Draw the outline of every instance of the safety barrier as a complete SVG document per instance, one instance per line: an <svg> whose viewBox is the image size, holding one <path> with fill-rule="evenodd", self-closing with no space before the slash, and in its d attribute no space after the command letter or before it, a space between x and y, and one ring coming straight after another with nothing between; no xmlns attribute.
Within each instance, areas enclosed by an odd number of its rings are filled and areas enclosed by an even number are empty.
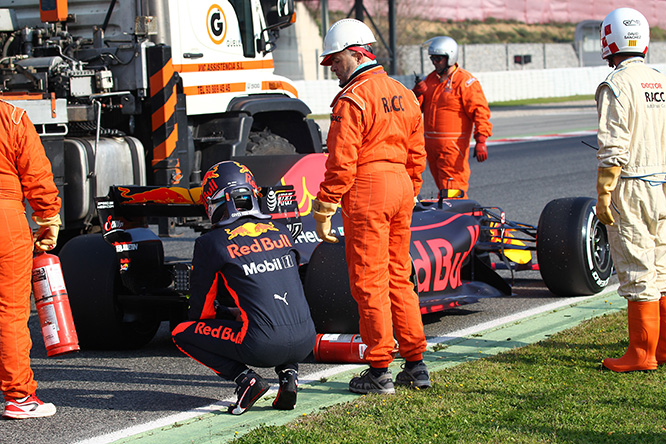
<svg viewBox="0 0 666 444"><path fill-rule="evenodd" d="M516 71L486 72L474 73L481 83L487 98L489 102L502 102L516 100L563 97L579 95L593 95L597 87L606 77L611 69L605 66L593 67ZM319 80L317 81L293 81L299 94L299 98L307 104L315 115L330 113L330 105L335 96L340 90L337 80ZM396 76L395 78L410 88L414 85L414 76ZM666 73L666 64L652 64L654 68Z"/></svg>

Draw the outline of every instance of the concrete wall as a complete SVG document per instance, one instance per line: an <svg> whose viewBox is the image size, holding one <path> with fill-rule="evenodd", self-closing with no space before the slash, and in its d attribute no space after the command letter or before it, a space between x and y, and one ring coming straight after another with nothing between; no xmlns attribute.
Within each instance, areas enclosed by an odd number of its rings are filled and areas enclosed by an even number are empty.
<svg viewBox="0 0 666 444"><path fill-rule="evenodd" d="M601 66L597 67L567 68L513 71L480 72L475 73L482 85L487 98L489 102L499 102L528 99L562 97L580 95L593 95L597 87L611 71L610 67ZM320 81L295 81L294 84L299 92L299 96L311 109L313 114L330 114L330 103L339 91L338 80L322 80ZM409 88L413 87L414 79L413 75L395 77ZM666 64L650 64L661 72L666 72Z"/></svg>
<svg viewBox="0 0 666 444"><path fill-rule="evenodd" d="M473 73L503 71L518 71L580 67L581 64L573 43L545 44L526 44L472 44L459 46L459 62L461 66ZM427 49L417 45L399 47L399 74L406 75L415 72L419 74L428 73L433 69L427 53ZM666 42L652 42L650 46L647 59L649 63L666 63ZM531 62L523 65L514 63L514 56L527 55L531 56ZM599 57L594 66L603 66L607 64Z"/></svg>
<svg viewBox="0 0 666 444"><path fill-rule="evenodd" d="M475 74L484 72L536 70L580 67L581 63L573 44L564 43L558 44L481 44L459 45L459 62L462 67ZM331 76L325 77L324 70L319 64L322 47L319 38L306 38L317 34L318 30L314 21L302 20L297 22L298 25L282 31L278 43L278 48L274 53L276 72L293 80L323 80ZM426 50L415 44L398 48L399 68L400 75L427 74L433 69ZM651 42L647 57L648 63L657 64L666 63L666 42ZM513 62L516 55L531 55L531 62L522 66ZM605 62L599 58L596 66L605 66Z"/></svg>

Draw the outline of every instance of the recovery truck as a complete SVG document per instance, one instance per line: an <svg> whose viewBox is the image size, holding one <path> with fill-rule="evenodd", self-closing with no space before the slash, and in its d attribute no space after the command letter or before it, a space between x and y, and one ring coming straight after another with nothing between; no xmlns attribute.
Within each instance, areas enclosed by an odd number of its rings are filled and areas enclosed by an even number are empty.
<svg viewBox="0 0 666 444"><path fill-rule="evenodd" d="M319 126L307 117L310 111L288 79L274 73L273 53L280 30L295 23L294 0L0 0L0 98L26 110L38 131L49 158L62 201L59 252L81 345L90 348L137 348L151 340L163 320L175 322L185 319L190 265L165 265L161 239L146 226L148 221L159 224L159 235L171 235L179 225L205 231L206 221L197 195L184 210L171 199L174 188L188 194L200 188L203 172L221 160L249 158L270 169L271 157L294 157L323 152ZM105 198L112 188L132 194L143 210L134 220L107 217L113 210Z"/></svg>
<svg viewBox="0 0 666 444"><path fill-rule="evenodd" d="M60 246L77 235L100 231L94 198L107 195L110 185L200 186L203 173L213 164L233 157L322 152L321 134L318 125L306 116L311 112L288 79L274 74L272 53L280 30L296 21L293 0L8 0L0 0L0 98L25 109L36 127L47 152L63 202ZM165 234L183 220L160 218L160 234Z"/></svg>

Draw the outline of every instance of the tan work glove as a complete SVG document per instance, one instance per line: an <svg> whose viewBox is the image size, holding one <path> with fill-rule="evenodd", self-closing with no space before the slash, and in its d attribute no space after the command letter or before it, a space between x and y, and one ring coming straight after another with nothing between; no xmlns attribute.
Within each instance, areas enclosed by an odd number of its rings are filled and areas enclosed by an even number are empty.
<svg viewBox="0 0 666 444"><path fill-rule="evenodd" d="M598 197L596 205L596 214L599 221L606 225L614 225L614 219L611 212L611 193L617 185L621 173L622 167L618 166L614 166L612 167L602 167L598 168L597 181L597 189Z"/></svg>
<svg viewBox="0 0 666 444"><path fill-rule="evenodd" d="M33 215L33 220L39 227L33 234L33 241L36 249L43 251L49 251L56 247L58 237L59 227L61 224L61 220L59 214L54 215L56 216L45 218Z"/></svg>
<svg viewBox="0 0 666 444"><path fill-rule="evenodd" d="M331 233L331 218L335 213L337 208L337 204L322 202L315 198L312 203L312 215L316 222L316 234L324 241L330 243L337 243L338 239L333 235Z"/></svg>

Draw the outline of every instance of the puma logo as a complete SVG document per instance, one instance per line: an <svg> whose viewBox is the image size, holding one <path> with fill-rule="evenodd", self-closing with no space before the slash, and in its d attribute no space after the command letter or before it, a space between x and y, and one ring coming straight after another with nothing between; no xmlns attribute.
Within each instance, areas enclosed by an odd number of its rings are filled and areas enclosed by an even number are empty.
<svg viewBox="0 0 666 444"><path fill-rule="evenodd" d="M274 299L283 301L287 306L289 305L286 299L287 295L287 291L286 293L285 291L284 296L281 296L277 294L274 294Z"/></svg>

